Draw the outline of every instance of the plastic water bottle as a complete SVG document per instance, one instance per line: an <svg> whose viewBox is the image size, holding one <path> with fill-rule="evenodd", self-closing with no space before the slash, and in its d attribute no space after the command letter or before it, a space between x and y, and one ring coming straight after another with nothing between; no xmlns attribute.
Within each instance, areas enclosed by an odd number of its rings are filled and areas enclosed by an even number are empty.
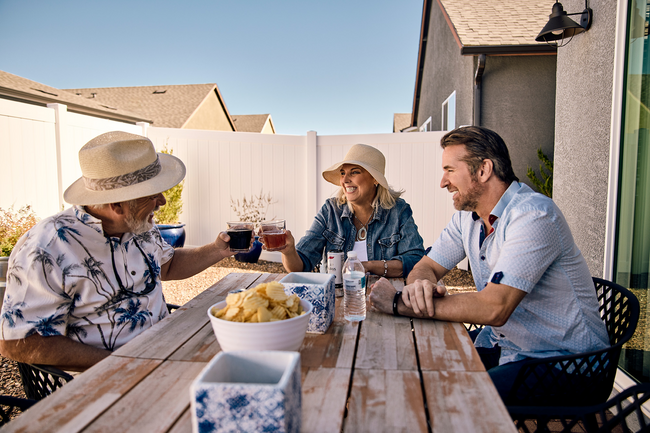
<svg viewBox="0 0 650 433"><path fill-rule="evenodd" d="M365 270L362 264L357 257L356 251L350 251L347 259L343 267L344 305L344 316L347 321L363 321L366 317L366 279Z"/></svg>

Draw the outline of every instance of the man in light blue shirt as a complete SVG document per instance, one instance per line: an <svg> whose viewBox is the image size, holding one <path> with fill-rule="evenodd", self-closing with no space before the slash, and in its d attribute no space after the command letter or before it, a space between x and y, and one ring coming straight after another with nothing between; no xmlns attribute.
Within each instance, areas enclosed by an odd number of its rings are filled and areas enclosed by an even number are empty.
<svg viewBox="0 0 650 433"><path fill-rule="evenodd" d="M454 206L458 210L426 256L415 266L401 295L384 279L374 285L370 298L375 308L388 313L486 325L475 338L475 344L488 371L502 398L507 394L522 363L528 358L539 358L598 350L609 345L608 335L598 312L598 303L590 273L584 258L576 245L563 215L550 198L534 192L514 175L506 145L495 132L479 127L463 127L446 134L441 141L443 169L441 186L453 193ZM478 292L447 296L445 287L435 283L465 257L468 257Z"/></svg>

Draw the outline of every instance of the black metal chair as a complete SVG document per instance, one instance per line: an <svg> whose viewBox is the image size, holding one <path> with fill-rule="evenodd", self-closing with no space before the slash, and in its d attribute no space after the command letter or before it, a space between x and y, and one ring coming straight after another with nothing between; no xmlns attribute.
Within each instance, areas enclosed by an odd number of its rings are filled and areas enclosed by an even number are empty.
<svg viewBox="0 0 650 433"><path fill-rule="evenodd" d="M73 379L73 376L61 370L49 365L42 365L30 364L18 362L17 363L25 393L29 399L40 400ZM181 307L178 305L167 303L167 308L170 313Z"/></svg>
<svg viewBox="0 0 650 433"><path fill-rule="evenodd" d="M7 395L0 395L0 426L5 424L11 420L19 411L24 411L33 405L37 401L29 399L25 399Z"/></svg>
<svg viewBox="0 0 650 433"><path fill-rule="evenodd" d="M640 407L650 399L650 384L646 383L628 388L610 399L605 403L578 409L566 408L560 412L554 411L539 411L535 422L515 418L515 425L525 433L550 431L549 424L553 427L553 431L558 431L562 428L561 433L576 431L575 428L581 424L585 429L587 433L602 433L615 431L632 432L650 432L650 422Z"/></svg>
<svg viewBox="0 0 650 433"><path fill-rule="evenodd" d="M512 389L504 401L512 417L518 420L543 418L553 414L562 414L606 402L612 390L622 346L631 338L634 333L639 317L639 303L635 296L627 289L617 284L598 278L593 278L594 284L598 299L600 315L606 326L611 346L600 350L566 356L561 356L531 360L522 367L516 378ZM587 420L590 428L594 427L595 416Z"/></svg>
<svg viewBox="0 0 650 433"><path fill-rule="evenodd" d="M17 362L18 367L26 397L35 400L40 400L46 397L56 390L72 380L73 376L63 371L51 366L31 364Z"/></svg>

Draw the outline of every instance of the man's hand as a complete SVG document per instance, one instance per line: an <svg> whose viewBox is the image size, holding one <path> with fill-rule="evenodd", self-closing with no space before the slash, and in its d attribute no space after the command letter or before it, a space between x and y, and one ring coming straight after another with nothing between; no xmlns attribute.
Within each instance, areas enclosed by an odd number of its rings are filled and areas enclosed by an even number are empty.
<svg viewBox="0 0 650 433"><path fill-rule="evenodd" d="M423 316L434 317L435 313L435 308L433 300L434 297L443 297L447 292L446 287L441 283L435 284L428 280L415 280L414 282L404 287L402 294L402 300L407 307L412 309L417 316Z"/></svg>
<svg viewBox="0 0 650 433"><path fill-rule="evenodd" d="M214 244L218 252L223 258L235 255L237 253L230 250L229 242L230 238L226 231L221 231L214 242ZM252 237L251 242L251 247L254 240L254 237Z"/></svg>
<svg viewBox="0 0 650 433"><path fill-rule="evenodd" d="M372 306L381 312L388 314L393 314L393 299L397 290L393 286L387 279L382 277L375 283L371 287L371 292L369 298Z"/></svg>

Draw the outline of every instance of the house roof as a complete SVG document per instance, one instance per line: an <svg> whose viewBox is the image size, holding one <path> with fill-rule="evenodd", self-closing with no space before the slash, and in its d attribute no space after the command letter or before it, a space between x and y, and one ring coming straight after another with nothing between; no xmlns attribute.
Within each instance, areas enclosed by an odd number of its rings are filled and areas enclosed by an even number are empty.
<svg viewBox="0 0 650 433"><path fill-rule="evenodd" d="M394 113L393 132L400 132L405 129L411 126L412 114L410 113Z"/></svg>
<svg viewBox="0 0 650 433"><path fill-rule="evenodd" d="M182 128L196 110L211 93L215 92L234 130L236 130L216 84L210 83L206 84L170 85L124 87L66 89L67 91L81 95L86 98L94 98L99 101L141 113L152 119L154 126L174 128Z"/></svg>
<svg viewBox="0 0 650 433"><path fill-rule="evenodd" d="M536 42L535 38L548 21L555 0L437 0L438 5L443 13L452 32L463 54L491 54L485 50L489 47L510 47L504 54L531 54L541 51L550 52L555 52L556 48L543 42ZM483 51L474 53L466 51L471 47L485 47Z"/></svg>
<svg viewBox="0 0 650 433"><path fill-rule="evenodd" d="M240 132L251 132L260 133L263 129L267 122L269 122L274 134L275 130L270 114L259 114L257 115L233 115L232 118L236 126L236 130Z"/></svg>
<svg viewBox="0 0 650 433"><path fill-rule="evenodd" d="M64 90L48 86L4 71L0 71L0 97L7 99L44 106L48 104L57 103L67 105L67 111L130 123L143 122L151 122L150 118L142 113L133 112L120 106L110 104L105 101L101 102L72 94Z"/></svg>

